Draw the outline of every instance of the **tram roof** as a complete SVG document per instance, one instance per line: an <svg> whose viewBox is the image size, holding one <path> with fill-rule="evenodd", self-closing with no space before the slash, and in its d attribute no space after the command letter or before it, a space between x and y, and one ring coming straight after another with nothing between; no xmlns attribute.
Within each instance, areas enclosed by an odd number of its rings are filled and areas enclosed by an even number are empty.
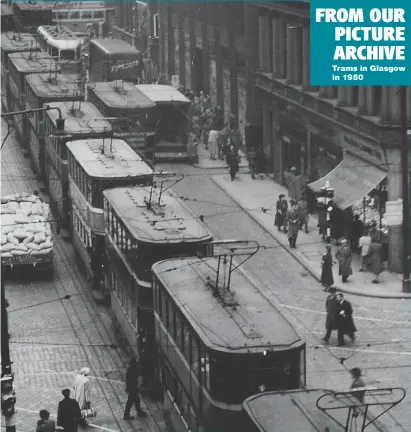
<svg viewBox="0 0 411 432"><path fill-rule="evenodd" d="M39 51L34 53L26 52L19 52L13 53L9 55L9 61L14 65L18 72L23 73L37 73L60 70L60 68L50 55L47 53Z"/></svg>
<svg viewBox="0 0 411 432"><path fill-rule="evenodd" d="M123 179L130 178L136 178L148 176L153 173L152 169L144 162L126 142L120 139L102 138L98 139L88 139L71 141L66 144L68 149L85 171L87 175L93 178L119 178Z"/></svg>
<svg viewBox="0 0 411 432"><path fill-rule="evenodd" d="M168 85L150 84L141 84L135 86L141 92L148 98L157 104L174 102L175 103L184 103L189 104L190 100L186 97L183 94L173 87Z"/></svg>
<svg viewBox="0 0 411 432"><path fill-rule="evenodd" d="M38 28L37 32L44 37L49 45L54 47L59 50L74 50L81 45L82 41L70 30L66 26L50 25L43 25Z"/></svg>
<svg viewBox="0 0 411 432"><path fill-rule="evenodd" d="M305 389L303 390L294 390L279 392L268 392L255 395L245 400L243 406L248 415L258 427L260 432L270 432L274 431L279 432L299 431L310 432L322 432L326 430L330 432L339 432L343 429L327 415L320 410L316 405L317 400L322 396L327 393L327 390L319 389ZM332 416L337 419L344 425L347 419L348 409L332 410ZM373 424L366 427L368 432L376 432L382 430ZM336 400L336 405L339 406L343 403Z"/></svg>
<svg viewBox="0 0 411 432"><path fill-rule="evenodd" d="M300 346L304 343L292 325L273 303L266 298L243 271L237 270L231 273L231 288L235 295L224 305L220 297L215 297L208 283L215 281L218 264L218 257L208 258L203 259L197 258L173 259L160 262L153 265L153 270L191 324L204 343L212 349L234 353L243 353L251 350L259 352L266 350L280 351ZM221 264L220 269L220 278L224 270Z"/></svg>
<svg viewBox="0 0 411 432"><path fill-rule="evenodd" d="M9 32L7 33L2 33L1 36L0 44L2 51L11 52L37 51L40 51L41 49L36 40L34 36L28 33L21 33Z"/></svg>
<svg viewBox="0 0 411 432"><path fill-rule="evenodd" d="M51 11L53 8L54 2L49 2L51 3L41 1L31 2L25 1L21 1L23 2L13 2L13 5L19 9L20 11L31 12Z"/></svg>
<svg viewBox="0 0 411 432"><path fill-rule="evenodd" d="M81 95L81 89L78 82L78 76L75 74L58 74L57 76L53 73L41 73L39 74L30 74L25 77L27 83L33 91L35 95L41 98L63 98L72 100L73 96L78 99Z"/></svg>
<svg viewBox="0 0 411 432"><path fill-rule="evenodd" d="M136 87L133 83L116 81L112 81L108 82L99 82L91 84L93 93L108 107L133 109L150 108L155 106L155 103L146 96L140 91Z"/></svg>
<svg viewBox="0 0 411 432"><path fill-rule="evenodd" d="M193 243L211 241L212 235L205 225L201 223L185 205L181 200L167 192L162 193L160 207L155 204L158 200L158 196L153 188L152 205L154 211L148 209L146 203L149 199L150 195L151 187L127 187L108 190L103 192L108 202L126 226L131 235L136 239L142 242L161 244L186 243Z"/></svg>
<svg viewBox="0 0 411 432"><path fill-rule="evenodd" d="M120 39L112 39L105 38L101 39L92 39L89 44L93 44L97 46L107 54L139 54L140 52L135 48L131 45L124 41Z"/></svg>
<svg viewBox="0 0 411 432"><path fill-rule="evenodd" d="M65 133L73 135L79 135L90 134L101 135L112 130L111 125L107 120L103 120L103 116L91 102L79 102L65 101L63 102L56 102L48 103L49 106L58 108L62 111L62 116L65 120ZM51 110L46 113L56 126L56 120L59 115L57 110ZM102 119L97 121L92 121L95 119Z"/></svg>
<svg viewBox="0 0 411 432"><path fill-rule="evenodd" d="M13 16L14 14L12 9L9 4L1 3L1 16Z"/></svg>

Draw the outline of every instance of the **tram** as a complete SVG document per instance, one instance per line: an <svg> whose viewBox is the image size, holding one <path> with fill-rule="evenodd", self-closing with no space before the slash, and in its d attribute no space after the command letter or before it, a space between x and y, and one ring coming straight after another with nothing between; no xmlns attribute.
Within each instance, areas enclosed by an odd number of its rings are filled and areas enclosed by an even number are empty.
<svg viewBox="0 0 411 432"><path fill-rule="evenodd" d="M104 246L105 224L103 210L103 191L113 188L136 185L146 185L151 183L153 172L132 149L125 141L111 138L104 139L87 139L67 142L68 156L69 186L69 195L72 208L71 220L74 245L90 278L93 282L93 290L109 298L109 294L105 292L103 267L104 263Z"/></svg>
<svg viewBox="0 0 411 432"><path fill-rule="evenodd" d="M69 73L80 74L82 66L81 51L82 40L77 37L74 33L64 26L54 25L45 25L38 28L37 32L39 43L44 52L46 52L51 55L54 60L58 63L63 73Z"/></svg>
<svg viewBox="0 0 411 432"><path fill-rule="evenodd" d="M18 52L27 52L40 51L40 47L38 45L36 40L33 35L26 33L11 33L5 33L1 35L0 43L1 49L1 83L2 103L7 112L11 110L10 101L9 78L9 55Z"/></svg>
<svg viewBox="0 0 411 432"><path fill-rule="evenodd" d="M142 329L153 338L154 332L153 301L151 266L156 262L170 257L183 256L194 256L206 252L212 240L212 235L205 225L198 220L184 204L183 202L167 191L161 193L164 183L159 173L153 177L153 187L130 187L113 189L104 191L104 203L108 284L111 292L111 307L116 320L131 347L137 354L138 348L137 336Z"/></svg>
<svg viewBox="0 0 411 432"><path fill-rule="evenodd" d="M293 431L316 432L379 432L383 430L388 430L381 418L385 414L405 399L406 391L401 387L386 388L375 388L365 387L360 390L365 395L363 403L357 399L353 390L341 391L318 389L310 389L275 392L269 392L255 395L245 400L243 404L243 426L238 432L288 432Z"/></svg>
<svg viewBox="0 0 411 432"><path fill-rule="evenodd" d="M242 431L242 403L248 397L261 391L296 389L305 387L305 342L286 318L249 278L245 272L226 267L233 260L228 252L226 256L167 260L153 265L154 308L156 343L160 351L160 364L165 396L165 405L175 431L216 431L235 432Z"/></svg>
<svg viewBox="0 0 411 432"><path fill-rule="evenodd" d="M109 82L101 82L90 84L88 91L88 100L93 103L105 117L113 118L109 121L112 124L114 137L125 140L147 163L152 164L154 150L155 124L153 125L155 103L148 99L145 95L138 91L133 83L121 81L111 81Z"/></svg>
<svg viewBox="0 0 411 432"><path fill-rule="evenodd" d="M12 7L9 4L1 2L1 33L11 32L15 30L14 15Z"/></svg>
<svg viewBox="0 0 411 432"><path fill-rule="evenodd" d="M188 139L188 132L190 129L190 120L188 114L191 102L183 94L173 87L166 85L142 84L135 87L156 105L154 118L156 126L155 149L155 157L157 161L184 161L189 159L189 154L187 149Z"/></svg>
<svg viewBox="0 0 411 432"><path fill-rule="evenodd" d="M111 21L111 17L114 13L114 9L110 8L107 8L104 1L89 1L71 2L54 2L52 16L55 23L65 26L75 33L77 36L82 37L87 34L87 25L104 23L108 25Z"/></svg>
<svg viewBox="0 0 411 432"><path fill-rule="evenodd" d="M64 133L59 132L57 128L57 123L59 115L58 111L54 109L45 112L44 128L45 132L46 162L46 182L53 206L62 221L62 228L67 231L63 232L67 236L70 225L68 191L67 151L66 142L79 139L107 137L111 136L111 127L110 123L103 119L101 114L94 105L88 102L75 101L55 102L48 104L50 107L59 109L65 122Z"/></svg>
<svg viewBox="0 0 411 432"><path fill-rule="evenodd" d="M58 71L58 66L48 53L41 52L26 52L14 53L9 55L9 78L10 100L10 111L18 111L26 109L25 77L30 74L35 73L44 73L52 71ZM28 147L26 129L27 123L25 115L15 115L14 120L16 135L23 147Z"/></svg>
<svg viewBox="0 0 411 432"><path fill-rule="evenodd" d="M142 55L136 48L124 41L119 39L104 39L91 39L89 45L89 77L91 82L98 82L118 80L122 80L137 83L142 79L142 72L144 68Z"/></svg>
<svg viewBox="0 0 411 432"><path fill-rule="evenodd" d="M52 17L52 9L54 2L40 1L20 1L14 2L13 0L13 8L16 30L20 32L24 32L34 34L36 34L38 27L42 25L49 25L53 24Z"/></svg>
<svg viewBox="0 0 411 432"><path fill-rule="evenodd" d="M46 74L30 74L25 77L26 110L42 108L46 103L64 101L81 101L85 98L75 74L57 74L53 72ZM45 112L38 111L27 117L27 140L33 163L34 169L40 180L45 182L46 178L45 145L45 133L44 124Z"/></svg>

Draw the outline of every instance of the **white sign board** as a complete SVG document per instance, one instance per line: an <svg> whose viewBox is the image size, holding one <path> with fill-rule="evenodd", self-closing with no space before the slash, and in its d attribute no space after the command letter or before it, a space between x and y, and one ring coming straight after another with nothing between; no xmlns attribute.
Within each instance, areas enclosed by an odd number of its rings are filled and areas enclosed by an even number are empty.
<svg viewBox="0 0 411 432"><path fill-rule="evenodd" d="M178 89L180 85L179 76L180 75L172 75L171 80L171 84L173 87Z"/></svg>
<svg viewBox="0 0 411 432"><path fill-rule="evenodd" d="M386 212L385 216L387 225L390 226L395 226L402 225L403 220L402 207L402 199L399 199L395 201L387 201L386 206Z"/></svg>

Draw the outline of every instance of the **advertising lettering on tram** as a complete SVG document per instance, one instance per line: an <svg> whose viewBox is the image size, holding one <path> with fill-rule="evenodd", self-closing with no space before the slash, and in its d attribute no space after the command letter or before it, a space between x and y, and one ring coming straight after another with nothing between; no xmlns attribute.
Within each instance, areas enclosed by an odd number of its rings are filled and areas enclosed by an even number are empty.
<svg viewBox="0 0 411 432"><path fill-rule="evenodd" d="M25 77L30 74L35 73L43 73L53 71L58 71L59 67L49 54L39 51L32 52L22 52L14 53L9 55L9 79L10 101L10 111L20 111L26 109L26 94ZM13 116L17 138L24 147L28 147L27 142L27 120L26 115L21 114Z"/></svg>
<svg viewBox="0 0 411 432"><path fill-rule="evenodd" d="M80 101L84 100L84 95L81 90L77 76L73 74L59 74L53 72L45 74L30 74L25 77L26 85L26 110L42 108L46 103L64 101ZM46 181L45 144L45 131L44 127L45 111L32 112L34 113L27 117L27 139L35 171L41 181Z"/></svg>
<svg viewBox="0 0 411 432"><path fill-rule="evenodd" d="M155 103L138 91L133 83L122 81L110 81L90 84L88 91L88 100L96 105L102 114L106 117L111 118L110 122L113 128L113 136L117 138L125 140L149 165L153 166L155 130L155 117L154 113Z"/></svg>
<svg viewBox="0 0 411 432"><path fill-rule="evenodd" d="M103 119L101 114L94 105L88 102L74 101L66 102L53 102L46 105L59 109L65 122L64 132L59 132L57 126L59 115L58 111L54 109L46 112L45 115L44 125L46 146L46 181L52 204L61 220L61 224L66 233L71 227L69 213L67 155L67 151L66 142L78 139L86 139L107 137L111 137L111 126L109 122Z"/></svg>
<svg viewBox="0 0 411 432"><path fill-rule="evenodd" d="M239 266L232 258L244 256L243 262L259 250L258 243L251 241L231 241L213 242L213 252L211 256L168 260L153 265L155 336L159 352L159 361L164 393L165 406L175 431L217 431L235 432L242 431L242 404L246 398L260 392L283 389L296 389L305 387L305 343L285 316Z"/></svg>
<svg viewBox="0 0 411 432"><path fill-rule="evenodd" d="M1 35L0 43L1 51L1 83L2 101L3 107L5 107L7 111L11 111L10 100L9 77L9 55L18 52L23 52L40 51L41 49L33 35L26 33L17 33L13 32L11 33L5 33Z"/></svg>
<svg viewBox="0 0 411 432"><path fill-rule="evenodd" d="M154 263L170 257L203 255L207 251L212 240L212 234L200 220L186 207L184 203L170 192L167 185L173 185L185 177L180 174L155 173L152 187L132 187L112 189L104 192L104 204L108 284L111 292L111 306L117 322L132 348L137 350L136 336L142 331L154 338L153 298L151 268Z"/></svg>
<svg viewBox="0 0 411 432"><path fill-rule="evenodd" d="M110 297L107 293L104 281L104 246L105 224L103 210L103 192L107 189L128 186L138 186L151 184L153 172L124 140L110 138L88 139L67 142L69 182L69 193L71 208L71 227L74 245L90 278L93 282L93 289L95 296Z"/></svg>
<svg viewBox="0 0 411 432"><path fill-rule="evenodd" d="M82 40L77 37L74 33L64 26L54 25L45 25L39 27L37 31L37 35L39 43L44 52L46 52L51 55L54 60L58 63L63 73L69 73L80 74L82 66L81 51Z"/></svg>

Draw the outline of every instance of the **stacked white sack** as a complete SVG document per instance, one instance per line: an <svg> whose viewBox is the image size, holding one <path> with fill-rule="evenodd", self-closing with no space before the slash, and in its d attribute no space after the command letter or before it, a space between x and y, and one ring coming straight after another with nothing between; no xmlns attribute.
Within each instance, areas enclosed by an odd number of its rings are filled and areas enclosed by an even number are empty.
<svg viewBox="0 0 411 432"><path fill-rule="evenodd" d="M43 202L36 195L22 194L14 194L1 197L1 258L9 258L20 255L40 256L50 254L53 248L51 226L49 222L50 218L50 209L49 205Z"/></svg>

